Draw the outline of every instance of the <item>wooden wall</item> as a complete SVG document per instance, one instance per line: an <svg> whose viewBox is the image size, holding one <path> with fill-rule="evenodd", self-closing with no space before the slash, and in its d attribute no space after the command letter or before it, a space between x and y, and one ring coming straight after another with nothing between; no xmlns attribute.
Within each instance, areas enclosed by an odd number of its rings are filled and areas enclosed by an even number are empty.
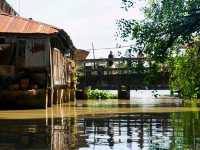
<svg viewBox="0 0 200 150"><path fill-rule="evenodd" d="M3 37L0 37L0 65L9 65L14 63L13 57L12 59L14 53L13 53L16 49L16 40L11 39Z"/></svg>
<svg viewBox="0 0 200 150"><path fill-rule="evenodd" d="M64 56L62 52L58 49L57 48L53 48L53 73L54 81L54 85L65 85L66 83L66 74L65 65L66 65Z"/></svg>
<svg viewBox="0 0 200 150"><path fill-rule="evenodd" d="M17 68L26 67L26 68L39 67L48 67L49 65L49 52L50 48L49 39L47 38L24 38L4 37L0 37L0 39L5 39L5 41L4 43L0 43L0 45L3 45L10 44L10 47L9 47L4 50L0 50L0 65L6 65L15 64Z"/></svg>
<svg viewBox="0 0 200 150"><path fill-rule="evenodd" d="M69 88L71 87L73 72L74 67L71 59L67 59L65 58L63 50L59 50L62 48L54 48L61 43L58 42L58 44L52 46L50 42L49 38L35 38L31 37L23 38L5 37L6 41L7 42L15 45L12 49L8 50L6 50L1 56L1 50L0 53L0 58L2 57L2 60L4 60L3 58L6 58L6 60L11 60L12 53L14 54L12 67L13 66L15 66L16 70L26 69L31 70L37 69L52 69L52 78L52 82L54 86L60 86L65 87L67 84ZM44 85L45 77L48 74L40 73L41 74L36 73L32 73L31 76L32 78L37 80L42 85ZM0 61L0 65L12 65L7 62ZM52 68L50 66L50 53L51 51L52 59ZM50 76L50 70L49 71L49 78Z"/></svg>
<svg viewBox="0 0 200 150"><path fill-rule="evenodd" d="M53 50L53 71L54 85L69 85L69 88L73 83L74 82L73 80L75 69L75 63L70 59L66 59L64 56L64 55L59 49L55 48Z"/></svg>
<svg viewBox="0 0 200 150"><path fill-rule="evenodd" d="M50 42L48 38L27 38L7 37L0 37L0 45L3 45L10 44L11 46L7 48L2 50L0 50L0 76L11 76L19 78L23 78L24 77L29 78L30 82L36 84L40 87L44 87L47 85L46 83L48 79L47 75L44 71L49 68L49 60ZM26 72L18 74L21 70L21 69L30 70ZM36 69L37 73L33 71ZM31 73L28 72L31 71Z"/></svg>
<svg viewBox="0 0 200 150"><path fill-rule="evenodd" d="M29 39L31 40L27 40L26 50L25 57L26 55L25 60L25 67L47 67L49 64L49 51L50 47L48 43L50 41L47 39Z"/></svg>

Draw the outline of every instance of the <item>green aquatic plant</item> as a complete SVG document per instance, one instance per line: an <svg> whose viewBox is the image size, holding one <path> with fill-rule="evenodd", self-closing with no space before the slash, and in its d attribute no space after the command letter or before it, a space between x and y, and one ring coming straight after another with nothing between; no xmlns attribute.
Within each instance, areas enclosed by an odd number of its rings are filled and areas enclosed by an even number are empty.
<svg viewBox="0 0 200 150"><path fill-rule="evenodd" d="M88 99L116 99L117 97L118 96L108 91L99 90L97 89L93 90L89 89L87 92Z"/></svg>

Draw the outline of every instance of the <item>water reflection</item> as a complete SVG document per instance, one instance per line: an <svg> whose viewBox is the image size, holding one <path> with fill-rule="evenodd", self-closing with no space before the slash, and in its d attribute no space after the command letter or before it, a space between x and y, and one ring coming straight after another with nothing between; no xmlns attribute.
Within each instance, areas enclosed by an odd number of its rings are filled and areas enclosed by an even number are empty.
<svg viewBox="0 0 200 150"><path fill-rule="evenodd" d="M127 114L105 117L107 116L99 116L62 118L58 118L48 119L48 126L45 119L29 120L0 120L0 149L3 150L97 150L101 149L106 150L114 149L121 150L128 150L135 149L133 150L166 149L174 149L179 150L188 149L193 150L200 149L200 125L199 112L186 112L182 113L149 113Z"/></svg>
<svg viewBox="0 0 200 150"><path fill-rule="evenodd" d="M111 100L97 100L99 101L94 100L80 101L79 102L77 105L77 107L86 107L90 108L94 107L99 108L138 108L151 107L155 108L156 107L170 107L174 108L177 107L181 107L186 106L183 104L185 104L181 99L165 97L166 98L155 99L157 98L147 99L139 99L123 100L119 100L115 99Z"/></svg>
<svg viewBox="0 0 200 150"><path fill-rule="evenodd" d="M167 129L169 126L169 114L162 115L158 114L135 114L133 115L125 115L113 118L103 119L85 119L86 125L87 125L86 130L86 134L90 136L87 140L91 147L92 146L96 145L96 146L98 150L101 146L103 149L148 149L152 147L154 141L158 144L166 137L161 134L169 131ZM92 124L94 125L93 130L91 130L92 126ZM162 148L159 146L157 146L157 148ZM96 138L91 138L94 137Z"/></svg>

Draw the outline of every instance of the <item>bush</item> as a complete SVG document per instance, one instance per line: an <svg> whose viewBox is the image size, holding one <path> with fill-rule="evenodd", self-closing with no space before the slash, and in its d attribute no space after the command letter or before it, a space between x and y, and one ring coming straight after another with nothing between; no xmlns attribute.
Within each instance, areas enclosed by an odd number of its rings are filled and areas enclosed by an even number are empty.
<svg viewBox="0 0 200 150"><path fill-rule="evenodd" d="M88 90L87 94L89 99L116 99L117 97L117 95L111 93L111 92L99 90L97 89L93 90Z"/></svg>

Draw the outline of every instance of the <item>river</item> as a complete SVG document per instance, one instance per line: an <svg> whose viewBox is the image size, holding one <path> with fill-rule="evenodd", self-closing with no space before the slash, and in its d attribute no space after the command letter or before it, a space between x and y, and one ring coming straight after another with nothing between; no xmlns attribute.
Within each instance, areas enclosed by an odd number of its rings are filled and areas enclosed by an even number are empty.
<svg viewBox="0 0 200 150"><path fill-rule="evenodd" d="M0 111L0 150L113 150L182 150L196 150L200 149L200 104L198 100L188 101L184 101L175 97L169 97L169 91L158 91L159 96L155 98L151 91L132 91L131 100L93 100L72 102L67 104L54 106L54 107L46 109L28 110L4 110Z"/></svg>

